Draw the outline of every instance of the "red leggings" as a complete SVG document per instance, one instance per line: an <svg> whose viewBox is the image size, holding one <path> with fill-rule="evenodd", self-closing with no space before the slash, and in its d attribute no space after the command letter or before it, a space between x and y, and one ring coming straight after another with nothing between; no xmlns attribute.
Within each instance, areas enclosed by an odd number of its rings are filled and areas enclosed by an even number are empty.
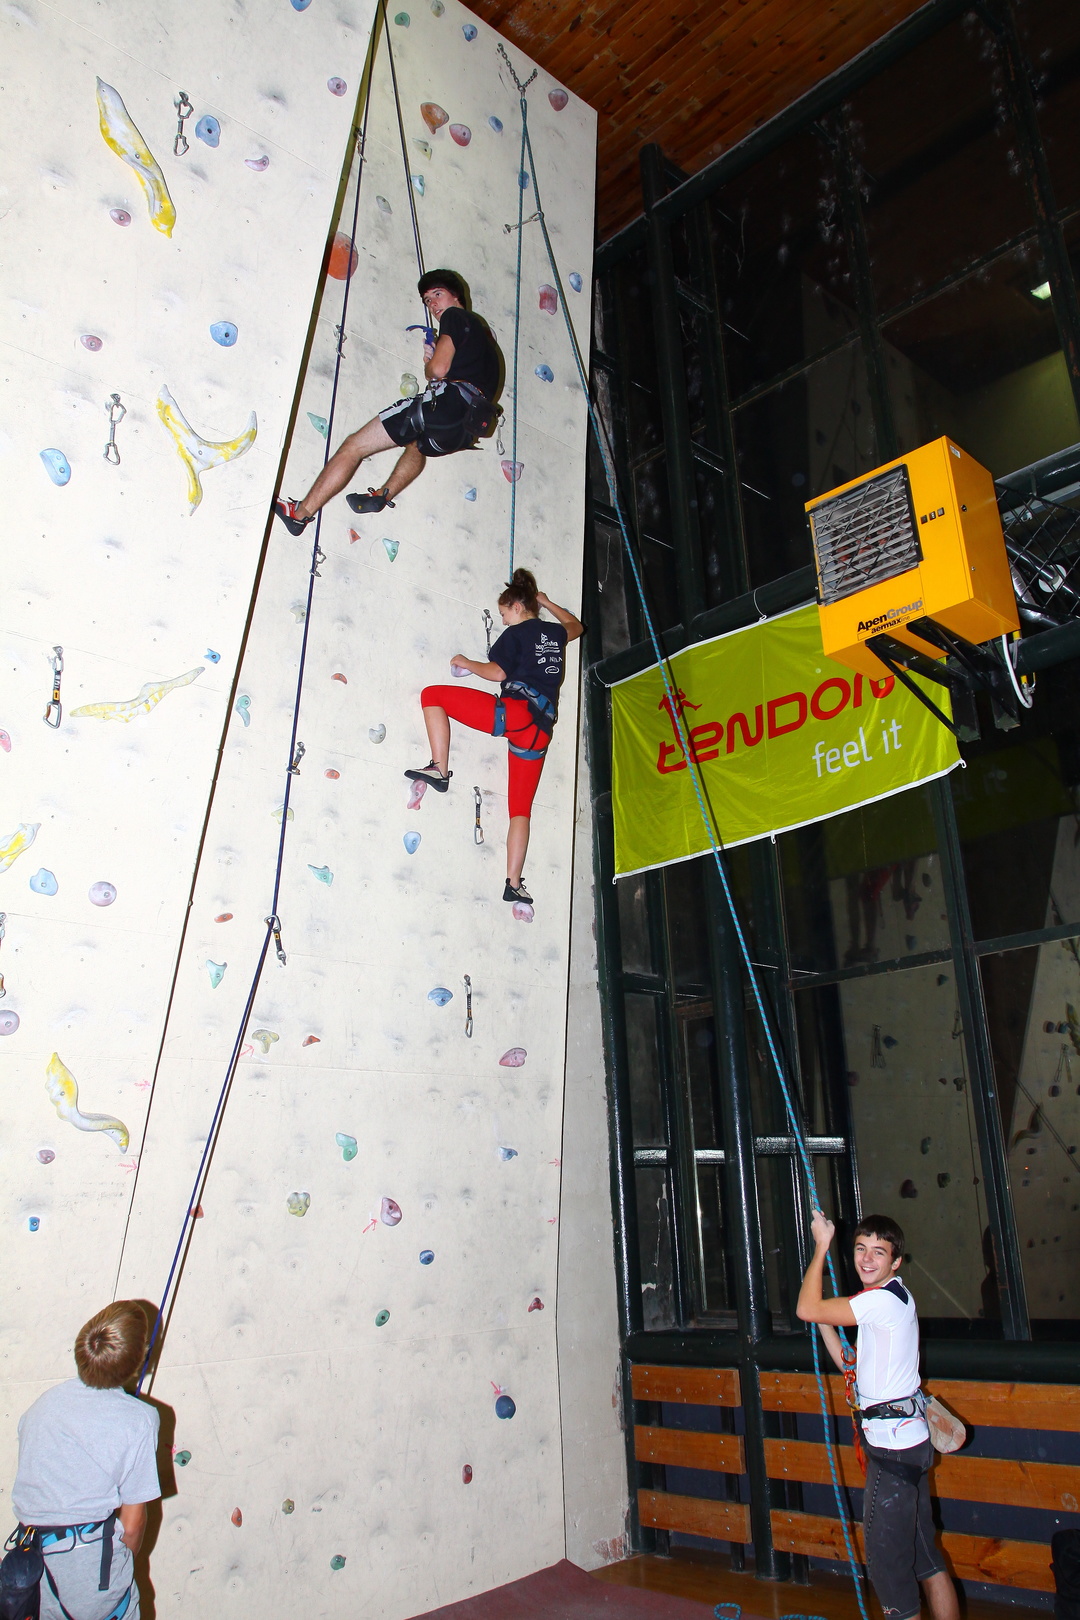
<svg viewBox="0 0 1080 1620"><path fill-rule="evenodd" d="M421 694L422 707L442 707L449 717L479 731L493 736L497 701L494 695L471 688L444 685L424 688ZM508 793L510 817L530 817L532 804L544 764L544 757L526 760L508 751ZM505 698L504 702L506 713L506 739L528 748L546 745L546 740L531 717L528 705L523 699Z"/></svg>

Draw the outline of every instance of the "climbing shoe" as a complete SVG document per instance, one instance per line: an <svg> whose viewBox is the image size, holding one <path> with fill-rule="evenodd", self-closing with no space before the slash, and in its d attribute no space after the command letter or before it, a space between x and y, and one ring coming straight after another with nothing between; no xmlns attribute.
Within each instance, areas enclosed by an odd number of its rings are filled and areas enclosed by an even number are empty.
<svg viewBox="0 0 1080 1620"><path fill-rule="evenodd" d="M533 899L522 882L515 888L507 880L505 884L503 898L504 902L532 904Z"/></svg>
<svg viewBox="0 0 1080 1620"><path fill-rule="evenodd" d="M378 490L370 489L366 495L350 494L346 497L347 505L355 512L359 514L373 514L381 512L387 507L394 508L394 502L390 499L388 487L384 487Z"/></svg>
<svg viewBox="0 0 1080 1620"><path fill-rule="evenodd" d="M448 791L449 782L452 772L442 773L432 760L425 766L404 771L405 777L412 780L425 783L436 791L443 793Z"/></svg>
<svg viewBox="0 0 1080 1620"><path fill-rule="evenodd" d="M276 498L273 503L273 510L285 525L289 532L295 536L301 535L308 524L313 521L313 517L301 517L297 515L296 508L298 504L295 500L287 498Z"/></svg>

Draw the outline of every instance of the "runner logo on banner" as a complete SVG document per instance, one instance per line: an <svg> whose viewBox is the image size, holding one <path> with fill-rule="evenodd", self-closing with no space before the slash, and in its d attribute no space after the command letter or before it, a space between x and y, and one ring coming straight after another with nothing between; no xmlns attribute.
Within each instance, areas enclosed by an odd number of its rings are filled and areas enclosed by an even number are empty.
<svg viewBox="0 0 1080 1620"><path fill-rule="evenodd" d="M686 649L669 660L678 705L722 842L729 847L804 825L907 789L948 772L961 763L955 738L912 693L883 671L881 680L870 679L824 656L816 607L811 605ZM661 670L655 666L613 687L613 804L617 877L687 859L711 849ZM942 688L922 682L942 705Z"/></svg>

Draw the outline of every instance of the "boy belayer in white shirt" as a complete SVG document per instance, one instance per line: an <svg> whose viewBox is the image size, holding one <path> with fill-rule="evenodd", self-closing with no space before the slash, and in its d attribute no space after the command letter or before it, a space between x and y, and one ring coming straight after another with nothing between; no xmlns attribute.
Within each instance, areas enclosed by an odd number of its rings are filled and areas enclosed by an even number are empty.
<svg viewBox="0 0 1080 1620"><path fill-rule="evenodd" d="M905 1237L896 1222L886 1216L869 1215L854 1230L854 1265L864 1290L850 1297L822 1298L824 1264L836 1228L819 1210L810 1224L816 1248L802 1285L797 1306L798 1318L817 1325L834 1363L843 1371L842 1345L836 1329L858 1327L856 1378L859 1405L856 1415L867 1459L863 1522L865 1552L870 1579L887 1620L914 1620L921 1612L920 1584L925 1592L934 1620L958 1620L959 1612L955 1588L936 1542L927 1483L932 1451L920 1388L918 1320L914 1300L899 1275Z"/></svg>

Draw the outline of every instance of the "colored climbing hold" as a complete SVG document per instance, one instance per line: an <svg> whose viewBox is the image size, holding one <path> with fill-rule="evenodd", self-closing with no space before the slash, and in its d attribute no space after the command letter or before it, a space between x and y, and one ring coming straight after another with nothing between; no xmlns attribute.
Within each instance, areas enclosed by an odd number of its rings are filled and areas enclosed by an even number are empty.
<svg viewBox="0 0 1080 1620"><path fill-rule="evenodd" d="M268 156L264 154L257 158L248 158L244 160L246 166L250 169L256 172L264 172L269 166L270 160Z"/></svg>
<svg viewBox="0 0 1080 1620"><path fill-rule="evenodd" d="M557 290L549 284L542 284L539 288L539 309L543 312L555 314L558 309L558 299Z"/></svg>
<svg viewBox="0 0 1080 1620"><path fill-rule="evenodd" d="M573 271L568 274L568 282L575 293L580 293L583 285L583 280L579 272Z"/></svg>
<svg viewBox="0 0 1080 1620"><path fill-rule="evenodd" d="M368 729L369 740L375 744L380 744L384 741L386 734L386 728L384 724L380 724Z"/></svg>
<svg viewBox="0 0 1080 1620"><path fill-rule="evenodd" d="M453 678L467 678L470 672L466 666L456 663L452 663L450 667Z"/></svg>
<svg viewBox="0 0 1080 1620"><path fill-rule="evenodd" d="M396 540L384 538L382 544L390 561L393 562L398 554L400 543Z"/></svg>
<svg viewBox="0 0 1080 1620"><path fill-rule="evenodd" d="M411 855L415 853L421 842L421 834L411 829L403 835L403 843L407 853Z"/></svg>
<svg viewBox="0 0 1080 1620"><path fill-rule="evenodd" d="M530 184L530 176L527 171L521 170L518 176L518 181L520 189L524 191L527 190Z"/></svg>
<svg viewBox="0 0 1080 1620"><path fill-rule="evenodd" d="M55 896L58 891L58 883L53 873L47 869L41 868L29 880L29 886L33 892L47 896Z"/></svg>
<svg viewBox="0 0 1080 1620"><path fill-rule="evenodd" d="M473 1479L473 1469L471 1465L465 1464L462 1468L461 1475L463 1484L470 1484Z"/></svg>
<svg viewBox="0 0 1080 1620"><path fill-rule="evenodd" d="M48 1165L54 1161L56 1156L54 1150L47 1148L38 1149L36 1156L39 1162L44 1165Z"/></svg>
<svg viewBox="0 0 1080 1620"><path fill-rule="evenodd" d="M10 734L5 730L0 729L0 748L6 753L10 753L11 749L11 741Z"/></svg>
<svg viewBox="0 0 1080 1620"><path fill-rule="evenodd" d="M310 1194L306 1192L293 1192L288 1196L287 1203L288 1210L291 1215L303 1218L308 1211L311 1203Z"/></svg>
<svg viewBox="0 0 1080 1620"><path fill-rule="evenodd" d="M505 1052L499 1060L500 1066L511 1068L523 1066L526 1062L527 1054L525 1049L518 1047L512 1047Z"/></svg>
<svg viewBox="0 0 1080 1620"><path fill-rule="evenodd" d="M46 448L39 453L42 462L51 481L59 487L63 487L70 481L71 469L67 458L61 450L54 448Z"/></svg>
<svg viewBox="0 0 1080 1620"><path fill-rule="evenodd" d="M251 701L250 696L243 694L237 698L234 708L239 715L245 727L249 726L250 722L250 711Z"/></svg>
<svg viewBox="0 0 1080 1620"><path fill-rule="evenodd" d="M534 908L529 902L515 902L512 906L512 914L515 920L530 923L534 920Z"/></svg>
<svg viewBox="0 0 1080 1620"><path fill-rule="evenodd" d="M335 1142L341 1148L343 1161L350 1162L357 1157L358 1147L356 1138L346 1133L338 1132L335 1136Z"/></svg>
<svg viewBox="0 0 1080 1620"><path fill-rule="evenodd" d="M217 148L220 140L220 125L218 120L211 115L204 115L197 123L195 127L196 137L211 148Z"/></svg>
<svg viewBox="0 0 1080 1620"><path fill-rule="evenodd" d="M380 1211L380 1218L383 1224L393 1227L399 1224L402 1218L402 1210L396 1201L388 1197L382 1197Z"/></svg>
<svg viewBox="0 0 1080 1620"><path fill-rule="evenodd" d="M336 780L340 779L340 772L332 768L324 771L324 775L327 779Z"/></svg>
<svg viewBox="0 0 1080 1620"><path fill-rule="evenodd" d="M947 1172L940 1172L937 1176L937 1183L939 1188L943 1189L949 1185L951 1181L951 1175Z"/></svg>
<svg viewBox="0 0 1080 1620"><path fill-rule="evenodd" d="M356 270L358 262L358 254L352 239L344 233L337 232L332 241L327 266L327 272L332 278L343 281L350 278Z"/></svg>
<svg viewBox="0 0 1080 1620"><path fill-rule="evenodd" d="M330 1562L330 1568L335 1571L342 1569L345 1565L346 1559L345 1555L336 1554L331 1557Z"/></svg>
<svg viewBox="0 0 1080 1620"><path fill-rule="evenodd" d="M478 31L475 25L470 23L462 24L462 32L466 41L471 43L477 36Z"/></svg>
<svg viewBox="0 0 1080 1620"><path fill-rule="evenodd" d="M338 97L344 96L347 92L348 88L347 82L338 76L334 76L327 80L327 89L334 95Z"/></svg>
<svg viewBox="0 0 1080 1620"><path fill-rule="evenodd" d="M888 1049L893 1049L899 1044L896 1038L888 1035L883 1037L882 1044Z"/></svg>
<svg viewBox="0 0 1080 1620"><path fill-rule="evenodd" d="M96 83L100 133L111 150L134 171L146 197L151 223L166 236L170 236L176 219L175 210L162 173L141 133L132 120L118 92L99 78Z"/></svg>
<svg viewBox="0 0 1080 1620"><path fill-rule="evenodd" d="M545 1307L543 1302L537 1295L531 1302L528 1307L528 1313L539 1311L543 1311Z"/></svg>
<svg viewBox="0 0 1080 1620"><path fill-rule="evenodd" d="M443 17L445 9L443 0L430 0L430 8L433 15L437 18Z"/></svg>
<svg viewBox="0 0 1080 1620"><path fill-rule="evenodd" d="M449 116L442 107L435 103L427 102L421 104L420 109L423 120L433 134L440 128L449 122Z"/></svg>
<svg viewBox="0 0 1080 1620"><path fill-rule="evenodd" d="M284 803L275 808L271 813L272 818L280 822L284 812L286 822L291 822L295 820L295 813L291 807L285 813Z"/></svg>
<svg viewBox="0 0 1080 1620"><path fill-rule="evenodd" d="M386 1324L390 1318L390 1311L383 1309L378 1312L375 1317L375 1323L376 1327L380 1327Z"/></svg>
<svg viewBox="0 0 1080 1620"><path fill-rule="evenodd" d="M413 144L423 155L429 162L433 155L433 149L428 141L414 137Z"/></svg>
<svg viewBox="0 0 1080 1620"><path fill-rule="evenodd" d="M268 1055L271 1045L279 1040L279 1035L275 1032L265 1029L260 1029L252 1032L252 1039L260 1044L263 1055Z"/></svg>
<svg viewBox="0 0 1080 1620"><path fill-rule="evenodd" d="M212 989L216 989L220 984L227 968L227 963L216 963L208 959L205 964L209 974Z"/></svg>
<svg viewBox="0 0 1080 1620"><path fill-rule="evenodd" d="M226 912L216 916L214 920L217 923L223 923L233 919L234 914Z"/></svg>
<svg viewBox="0 0 1080 1620"><path fill-rule="evenodd" d="M21 823L5 842L0 843L0 872L9 869L18 856L31 846L40 827L40 823L36 824Z"/></svg>
<svg viewBox="0 0 1080 1620"><path fill-rule="evenodd" d="M0 1013L0 1036L12 1035L19 1028L20 1022L19 1014L10 1009L2 1009Z"/></svg>
<svg viewBox="0 0 1080 1620"><path fill-rule="evenodd" d="M101 338L91 334L83 334L80 338L81 344L88 350L92 352L99 352L103 346Z"/></svg>
<svg viewBox="0 0 1080 1620"><path fill-rule="evenodd" d="M428 994L427 999L440 1007L445 1006L453 997L453 993L447 987L434 987Z"/></svg>
<svg viewBox="0 0 1080 1620"><path fill-rule="evenodd" d="M321 1044L321 1038L314 1035L310 1035L304 1039L302 1045L305 1047L315 1044Z"/></svg>
<svg viewBox="0 0 1080 1620"><path fill-rule="evenodd" d="M487 121L491 129L496 133L502 133L504 127L502 122L496 115L490 115Z"/></svg>
<svg viewBox="0 0 1080 1620"><path fill-rule="evenodd" d="M239 329L231 322L223 321L210 324L209 332L214 342L223 347L230 347L236 344Z"/></svg>
<svg viewBox="0 0 1080 1620"><path fill-rule="evenodd" d="M548 100L554 111L558 112L564 109L568 103L569 97L567 92L561 88L552 89L548 94Z"/></svg>
<svg viewBox="0 0 1080 1620"><path fill-rule="evenodd" d="M399 12L394 19L395 24L402 27L408 27L410 24L410 15L406 12Z"/></svg>
<svg viewBox="0 0 1080 1620"><path fill-rule="evenodd" d="M406 808L411 810L419 808L426 793L428 784L423 780L414 780L411 784L411 789Z"/></svg>
<svg viewBox="0 0 1080 1620"><path fill-rule="evenodd" d="M914 1183L911 1179L907 1179L902 1184L899 1190L899 1196L904 1199L913 1199L918 1196L918 1192Z"/></svg>
<svg viewBox="0 0 1080 1620"><path fill-rule="evenodd" d="M420 1252L419 1257L419 1264L426 1266L432 1264L435 1258L434 1251L428 1249Z"/></svg>
<svg viewBox="0 0 1080 1620"><path fill-rule="evenodd" d="M311 0L290 0L294 10L301 12L307 9L311 3Z"/></svg>
<svg viewBox="0 0 1080 1620"><path fill-rule="evenodd" d="M535 375L540 379L546 382L553 382L554 376L552 369L548 365L544 364L535 368Z"/></svg>
<svg viewBox="0 0 1080 1620"><path fill-rule="evenodd" d="M508 482L514 483L518 481L524 468L524 464L508 459L501 460L501 467L505 477Z"/></svg>
<svg viewBox="0 0 1080 1620"><path fill-rule="evenodd" d="M316 878L320 882L328 886L332 885L333 881L333 873L328 866L316 867L309 863L308 868Z"/></svg>
<svg viewBox="0 0 1080 1620"><path fill-rule="evenodd" d="M242 1527L243 1519L242 1511L238 1507L233 1510L231 1517L232 1524L237 1527Z"/></svg>
<svg viewBox="0 0 1080 1620"><path fill-rule="evenodd" d="M348 684L347 677L341 672L335 672L331 677L332 680L346 685Z"/></svg>
<svg viewBox="0 0 1080 1620"><path fill-rule="evenodd" d="M221 655L216 651L208 648L203 655L209 661L216 664L220 662Z"/></svg>
<svg viewBox="0 0 1080 1620"><path fill-rule="evenodd" d="M471 129L465 125L452 123L449 127L449 134L456 144L462 147L466 147L470 144L472 136Z"/></svg>
<svg viewBox="0 0 1080 1620"><path fill-rule="evenodd" d="M37 1216L31 1216L28 1220L28 1227L30 1232L38 1232L40 1225L40 1218Z"/></svg>
<svg viewBox="0 0 1080 1620"><path fill-rule="evenodd" d="M403 373L400 378L399 385L401 399L415 397L419 390L416 375L409 373Z"/></svg>
<svg viewBox="0 0 1080 1620"><path fill-rule="evenodd" d="M516 1412L516 1405L512 1398L502 1393L495 1401L495 1413L498 1418L506 1420L513 1418Z"/></svg>
<svg viewBox="0 0 1080 1620"><path fill-rule="evenodd" d="M287 1516L292 1514L295 1510L295 1504L293 1500L286 1498L281 1505L281 1513Z"/></svg>
<svg viewBox="0 0 1080 1620"><path fill-rule="evenodd" d="M413 187L419 196L423 196L425 192L425 180L423 175L417 174L410 174L410 180Z"/></svg>
<svg viewBox="0 0 1080 1620"><path fill-rule="evenodd" d="M46 1068L45 1090L60 1119L78 1130L86 1132L100 1132L109 1137L121 1151L127 1150L130 1138L128 1129L122 1121L111 1116L81 1111L79 1104L79 1086L76 1080L54 1051Z"/></svg>
<svg viewBox="0 0 1080 1620"><path fill-rule="evenodd" d="M508 1162L518 1156L518 1150L506 1147L499 1147L499 1157L504 1162Z"/></svg>
<svg viewBox="0 0 1080 1620"><path fill-rule="evenodd" d="M120 208L115 208L110 210L110 218L118 225L125 228L131 224L131 216L128 211Z"/></svg>
<svg viewBox="0 0 1080 1620"><path fill-rule="evenodd" d="M191 1461L191 1453L186 1450L181 1450L175 1454L174 1460L177 1466L184 1467Z"/></svg>
<svg viewBox="0 0 1080 1620"><path fill-rule="evenodd" d="M465 490L464 495L465 500L471 502L475 502L477 498L477 492L475 487L470 487Z"/></svg>
<svg viewBox="0 0 1080 1620"><path fill-rule="evenodd" d="M307 608L305 603L301 600L296 600L290 606L290 610L293 614L295 621L300 624L304 623L307 617Z"/></svg>
<svg viewBox="0 0 1080 1620"><path fill-rule="evenodd" d="M326 418L315 414L310 411L306 413L309 421L315 430L326 440L328 433L328 422Z"/></svg>

